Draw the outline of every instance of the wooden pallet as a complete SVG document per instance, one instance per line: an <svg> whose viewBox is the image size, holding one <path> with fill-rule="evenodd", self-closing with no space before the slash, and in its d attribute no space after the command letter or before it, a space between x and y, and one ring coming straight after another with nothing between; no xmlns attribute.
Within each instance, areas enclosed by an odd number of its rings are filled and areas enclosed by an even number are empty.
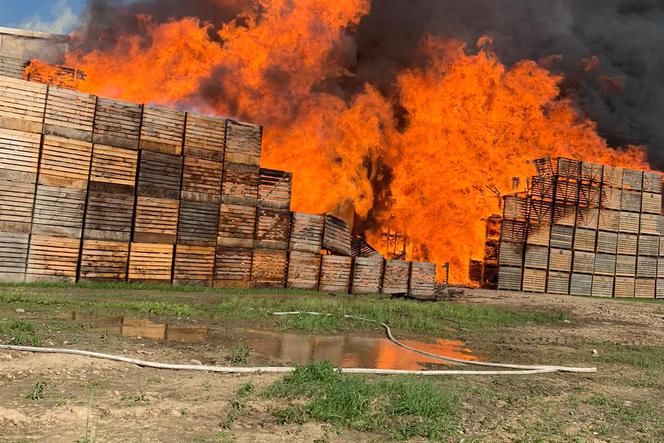
<svg viewBox="0 0 664 443"><path fill-rule="evenodd" d="M656 278L657 274L658 259L655 257L645 257L639 256L637 260L637 267L636 276L643 278Z"/></svg>
<svg viewBox="0 0 664 443"><path fill-rule="evenodd" d="M600 230L611 232L618 232L620 225L620 212L618 211L606 209L600 209L599 224L598 226Z"/></svg>
<svg viewBox="0 0 664 443"><path fill-rule="evenodd" d="M52 136L44 136L39 175L39 182L47 185L73 188L83 190L87 189L92 155L92 143Z"/></svg>
<svg viewBox="0 0 664 443"><path fill-rule="evenodd" d="M8 77L0 77L0 127L4 129L16 130L28 133L42 133L47 89L46 85L15 79Z"/></svg>
<svg viewBox="0 0 664 443"><path fill-rule="evenodd" d="M548 246L530 245L526 245L525 259L524 263L526 268L537 269L542 269L546 270L548 268L549 250Z"/></svg>
<svg viewBox="0 0 664 443"><path fill-rule="evenodd" d="M638 254L642 256L651 256L656 257L659 255L660 241L660 237L656 235L646 235L644 234L639 236L638 249Z"/></svg>
<svg viewBox="0 0 664 443"><path fill-rule="evenodd" d="M174 275L174 283L180 285L199 285L211 287L214 279L215 247L185 245L179 244L176 247Z"/></svg>
<svg viewBox="0 0 664 443"><path fill-rule="evenodd" d="M267 249L255 249L253 254L252 273L251 279L255 287L284 288L286 283L287 265L287 251L283 250Z"/></svg>
<svg viewBox="0 0 664 443"><path fill-rule="evenodd" d="M614 296L617 298L633 298L635 295L635 285L636 281L634 277L615 277L615 283Z"/></svg>
<svg viewBox="0 0 664 443"><path fill-rule="evenodd" d="M32 234L59 237L67 237L77 239L81 239L84 212L86 199L86 191L82 190L47 186L39 184L37 188L32 225Z"/></svg>
<svg viewBox="0 0 664 443"><path fill-rule="evenodd" d="M524 221L503 220L502 223L501 235L501 239L504 241L522 243L526 241L528 230L528 223Z"/></svg>
<svg viewBox="0 0 664 443"><path fill-rule="evenodd" d="M570 295L585 296L592 296L592 290L593 278L592 274L583 274L573 273L571 277L570 290Z"/></svg>
<svg viewBox="0 0 664 443"><path fill-rule="evenodd" d="M134 150L113 147L104 145L96 144L93 151L90 181L120 185L134 187L136 183L136 178L138 159L138 152Z"/></svg>
<svg viewBox="0 0 664 443"><path fill-rule="evenodd" d="M657 214L647 214L643 213L645 214L641 214L640 225L640 233L642 234L655 235L659 236L663 232L664 224L664 219L661 215Z"/></svg>
<svg viewBox="0 0 664 443"><path fill-rule="evenodd" d="M620 233L618 236L617 253L625 255L637 255L637 249L638 237L636 234L632 234Z"/></svg>
<svg viewBox="0 0 664 443"><path fill-rule="evenodd" d="M608 186L621 188L623 185L623 169L617 167L607 166L605 165L603 169L603 183Z"/></svg>
<svg viewBox="0 0 664 443"><path fill-rule="evenodd" d="M339 293L348 293L350 288L351 279L352 257L329 255L324 255L322 258L319 288L320 291Z"/></svg>
<svg viewBox="0 0 664 443"><path fill-rule="evenodd" d="M129 256L129 242L124 242L89 240L84 240L81 258L80 271L80 279L86 281L124 281L127 276L127 268Z"/></svg>
<svg viewBox="0 0 664 443"><path fill-rule="evenodd" d="M664 299L664 279L662 279L658 278L656 282L656 298L659 299Z"/></svg>
<svg viewBox="0 0 664 443"><path fill-rule="evenodd" d="M290 240L290 250L304 252L319 253L322 248L324 221L323 215L314 215L297 212L294 212L292 216L292 224Z"/></svg>
<svg viewBox="0 0 664 443"><path fill-rule="evenodd" d="M183 162L182 156L145 151L140 154L140 161L138 183L138 195L148 197L175 199L180 199Z"/></svg>
<svg viewBox="0 0 664 443"><path fill-rule="evenodd" d="M167 283L171 282L171 275L173 259L174 246L170 244L155 244L131 243L130 250L129 268L128 279L131 281L137 281Z"/></svg>
<svg viewBox="0 0 664 443"><path fill-rule="evenodd" d="M559 181L557 185L556 192L556 201L559 202L574 203L578 202L579 198L579 183L577 182Z"/></svg>
<svg viewBox="0 0 664 443"><path fill-rule="evenodd" d="M657 172L644 172L643 192L649 193L662 194L662 174Z"/></svg>
<svg viewBox="0 0 664 443"><path fill-rule="evenodd" d="M46 103L43 134L47 135L51 135L88 142L91 142L93 133L96 103L97 98L95 96L79 92L69 89L63 89L55 87L49 87Z"/></svg>
<svg viewBox="0 0 664 443"><path fill-rule="evenodd" d="M644 213L653 214L660 214L662 210L662 194L646 193L642 193L642 209Z"/></svg>
<svg viewBox="0 0 664 443"><path fill-rule="evenodd" d="M547 270L525 268L523 271L523 292L541 293L545 293L546 284Z"/></svg>
<svg viewBox="0 0 664 443"><path fill-rule="evenodd" d="M176 200L160 198L144 197L139 196L137 200L134 231L133 236L134 241L141 243L175 244L176 240L180 201Z"/></svg>
<svg viewBox="0 0 664 443"><path fill-rule="evenodd" d="M28 250L29 234L25 233L16 233L0 232L0 281L20 282L24 280L27 262Z"/></svg>
<svg viewBox="0 0 664 443"><path fill-rule="evenodd" d="M35 183L26 183L8 180L0 180L0 230L6 232L29 233L31 228L33 207L35 196ZM7 174L1 174L6 178ZM32 179L37 179L34 175Z"/></svg>
<svg viewBox="0 0 664 443"><path fill-rule="evenodd" d="M412 262L411 267L409 294L415 298L426 299L430 299L435 297L435 291L436 269L435 264L422 262Z"/></svg>
<svg viewBox="0 0 664 443"><path fill-rule="evenodd" d="M384 264L383 279L381 293L386 294L408 294L409 290L410 267L411 263L406 261L396 260L386 260Z"/></svg>
<svg viewBox="0 0 664 443"><path fill-rule="evenodd" d="M596 275L614 276L616 267L616 255L612 254L596 253L594 273Z"/></svg>
<svg viewBox="0 0 664 443"><path fill-rule="evenodd" d="M617 250L618 234L613 232L609 232L599 231L597 235L597 252L600 253L612 254L616 254Z"/></svg>
<svg viewBox="0 0 664 443"><path fill-rule="evenodd" d="M575 251L573 259L573 273L592 274L594 271L595 253L589 252Z"/></svg>
<svg viewBox="0 0 664 443"><path fill-rule="evenodd" d="M376 294L380 292L382 284L382 277L384 261L381 257L355 257L353 260L353 268L351 290L352 294Z"/></svg>
<svg viewBox="0 0 664 443"><path fill-rule="evenodd" d="M574 251L582 251L593 252L595 251L597 232L596 230L588 229L577 228L575 231L574 240Z"/></svg>
<svg viewBox="0 0 664 443"><path fill-rule="evenodd" d="M543 224L539 225L530 225L528 229L527 243L533 245L548 246L550 242L550 238L551 226L547 224Z"/></svg>
<svg viewBox="0 0 664 443"><path fill-rule="evenodd" d="M499 264L502 266L513 266L520 267L523 265L524 251L524 243L513 243L504 241L500 243L499 252Z"/></svg>
<svg viewBox="0 0 664 443"><path fill-rule="evenodd" d="M551 233L551 239L550 243L551 247L563 249L572 249L573 244L573 240L574 228L571 226L553 225Z"/></svg>
<svg viewBox="0 0 664 443"><path fill-rule="evenodd" d="M577 220L576 225L578 228L597 229L599 220L599 208L580 208L577 212Z"/></svg>
<svg viewBox="0 0 664 443"><path fill-rule="evenodd" d="M17 79L22 79L25 68L25 62L23 59L4 55L0 55L0 76L11 77Z"/></svg>
<svg viewBox="0 0 664 443"><path fill-rule="evenodd" d="M571 206L556 204L553 209L553 221L554 225L564 226L569 227L574 227L577 215L576 206Z"/></svg>
<svg viewBox="0 0 664 443"><path fill-rule="evenodd" d="M222 203L220 207L220 212L217 239L217 244L220 246L250 248L254 247L255 242L254 238L256 225L256 208L252 206L246 206Z"/></svg>
<svg viewBox="0 0 664 443"><path fill-rule="evenodd" d="M580 161L561 157L558 159L557 166L557 175L562 178L566 178L575 180L579 180L581 178L582 168L582 162Z"/></svg>
<svg viewBox="0 0 664 443"><path fill-rule="evenodd" d="M522 281L523 271L521 267L513 267L500 265L498 275L498 290L516 291L520 291L522 287Z"/></svg>
<svg viewBox="0 0 664 443"><path fill-rule="evenodd" d="M88 197L84 238L91 240L103 240L123 242L130 242L132 226L135 199L132 190L103 183L91 182Z"/></svg>
<svg viewBox="0 0 664 443"><path fill-rule="evenodd" d="M565 295L569 294L569 290L571 279L570 272L549 271L548 276L547 289L547 293L554 294L560 294Z"/></svg>
<svg viewBox="0 0 664 443"><path fill-rule="evenodd" d="M623 172L623 188L627 190L632 190L640 192L642 190L643 180L643 172L629 169L625 169Z"/></svg>
<svg viewBox="0 0 664 443"><path fill-rule="evenodd" d="M595 297L613 297L614 289L614 276L597 275L593 275L592 290L591 295Z"/></svg>
<svg viewBox="0 0 664 443"><path fill-rule="evenodd" d="M236 288L249 287L251 283L252 262L253 250L248 248L236 248L222 247L218 246L216 250L214 278L214 287L221 288Z"/></svg>
<svg viewBox="0 0 664 443"><path fill-rule="evenodd" d="M26 279L28 281L67 281L74 282L76 279L77 268L79 259L80 239L75 239L37 235L32 234L30 242Z"/></svg>
<svg viewBox="0 0 664 443"><path fill-rule="evenodd" d="M215 203L210 203L185 200L181 200L178 233L178 243L186 245L211 246L215 246L217 238L219 218L219 205Z"/></svg>
<svg viewBox="0 0 664 443"><path fill-rule="evenodd" d="M256 226L255 243L257 248L268 249L277 249L284 250L288 249L291 223L291 215L290 211L274 209L258 209L258 218Z"/></svg>
<svg viewBox="0 0 664 443"><path fill-rule="evenodd" d="M323 241L323 248L337 255L347 256L351 255L352 230L350 225L343 220L335 216L329 214L325 216L325 223Z"/></svg>
<svg viewBox="0 0 664 443"><path fill-rule="evenodd" d="M528 204L526 199L520 197L514 196L508 196L504 198L504 220L523 220L527 218L527 212Z"/></svg>
<svg viewBox="0 0 664 443"><path fill-rule="evenodd" d="M222 201L226 203L256 206L258 197L259 187L259 167L252 165L247 165L236 163L225 163L224 166L222 190Z"/></svg>
<svg viewBox="0 0 664 443"><path fill-rule="evenodd" d="M138 149L142 112L142 106L131 103L99 97L97 101L96 112L93 135L93 140L95 144L100 144L131 149Z"/></svg>
<svg viewBox="0 0 664 443"><path fill-rule="evenodd" d="M571 272L572 262L572 251L568 250L560 249L551 247L549 257L549 270L554 271Z"/></svg>
<svg viewBox="0 0 664 443"><path fill-rule="evenodd" d="M623 190L619 188L605 187L601 190L600 208L607 209L620 210L622 202L622 196Z"/></svg>
<svg viewBox="0 0 664 443"><path fill-rule="evenodd" d="M636 274L636 264L637 258L636 256L622 255L618 255L616 259L615 275L618 276L634 277Z"/></svg>
<svg viewBox="0 0 664 443"><path fill-rule="evenodd" d="M635 298L641 298L654 299L655 297L656 279L652 278L637 278L635 285Z"/></svg>
<svg viewBox="0 0 664 443"><path fill-rule="evenodd" d="M286 210L290 210L292 189L292 173L288 172L266 169L260 169L259 176L259 184L258 205L262 208L269 208Z"/></svg>
<svg viewBox="0 0 664 443"><path fill-rule="evenodd" d="M321 264L321 258L320 254L295 251L291 251L289 255L287 279L287 288L294 289L317 290Z"/></svg>
<svg viewBox="0 0 664 443"><path fill-rule="evenodd" d="M40 134L34 134L4 129L0 129L0 169L10 171L16 173L20 172L36 176L38 169L39 157L41 138Z"/></svg>
<svg viewBox="0 0 664 443"><path fill-rule="evenodd" d="M641 205L642 195L641 191L627 190L623 190L622 194L621 211L640 212L641 210Z"/></svg>
<svg viewBox="0 0 664 443"><path fill-rule="evenodd" d="M226 129L226 120L221 118L200 115L196 114L188 113L186 123L184 152L187 157L193 157L206 159L218 162L223 162L224 158Z"/></svg>
<svg viewBox="0 0 664 443"><path fill-rule="evenodd" d="M144 106L143 113L140 136L140 148L147 151L157 152L175 155L182 155L185 121L185 113L177 110L151 106Z"/></svg>
<svg viewBox="0 0 664 443"><path fill-rule="evenodd" d="M228 120L226 128L226 141L225 162L239 163L259 166L261 157L262 133L262 129L260 126Z"/></svg>
<svg viewBox="0 0 664 443"><path fill-rule="evenodd" d="M223 163L194 157L186 157L184 161L184 166L182 188L182 198L188 200L201 201L220 204L221 199Z"/></svg>

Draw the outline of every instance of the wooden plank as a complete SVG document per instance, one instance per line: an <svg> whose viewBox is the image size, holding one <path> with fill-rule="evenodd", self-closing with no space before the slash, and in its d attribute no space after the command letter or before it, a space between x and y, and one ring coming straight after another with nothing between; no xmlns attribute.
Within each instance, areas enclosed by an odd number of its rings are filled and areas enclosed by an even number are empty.
<svg viewBox="0 0 664 443"><path fill-rule="evenodd" d="M180 195L183 161L181 156L146 151L142 151L140 159L140 165L138 181L138 195L148 197L175 199L179 199Z"/></svg>
<svg viewBox="0 0 664 443"><path fill-rule="evenodd" d="M644 172L643 192L649 193L662 194L662 174L657 172Z"/></svg>
<svg viewBox="0 0 664 443"><path fill-rule="evenodd" d="M502 220L501 237L503 241L518 242L525 242L526 240L528 230L527 225L529 224L525 221Z"/></svg>
<svg viewBox="0 0 664 443"><path fill-rule="evenodd" d="M252 266L252 279L254 287L284 288L286 283L287 263L287 250L263 249L255 249L254 252Z"/></svg>
<svg viewBox="0 0 664 443"><path fill-rule="evenodd" d="M92 95L79 92L69 89L63 89L51 86L48 90L46 102L44 125L44 134L57 136L89 142L91 142L94 125L94 121L96 102L96 97Z"/></svg>
<svg viewBox="0 0 664 443"><path fill-rule="evenodd" d="M76 278L77 267L79 258L80 240L61 237L55 237L39 235L31 235L26 278L27 281L67 281L74 282Z"/></svg>
<svg viewBox="0 0 664 443"><path fill-rule="evenodd" d="M600 209L599 224L599 230L611 232L619 232L620 224L620 213L619 211L604 209Z"/></svg>
<svg viewBox="0 0 664 443"><path fill-rule="evenodd" d="M601 196L601 190L596 183L581 183L579 186L579 205L581 209L585 209L590 208L595 209L600 206Z"/></svg>
<svg viewBox="0 0 664 443"><path fill-rule="evenodd" d="M596 245L596 239L598 232L597 230L577 228L575 231L574 240L574 251L581 251L594 252Z"/></svg>
<svg viewBox="0 0 664 443"><path fill-rule="evenodd" d="M178 233L178 244L197 246L215 246L217 238L220 206L218 204L185 200L181 200Z"/></svg>
<svg viewBox="0 0 664 443"><path fill-rule="evenodd" d="M38 185L35 201L32 228L32 234L81 239L83 219L86 199L86 191L81 190Z"/></svg>
<svg viewBox="0 0 664 443"><path fill-rule="evenodd" d="M259 172L259 182L258 205L263 208L272 208L290 210L292 189L292 173L288 172L266 169L261 168Z"/></svg>
<svg viewBox="0 0 664 443"><path fill-rule="evenodd" d="M290 241L290 250L305 252L319 253L322 248L324 221L323 215L314 215L297 212L294 212L292 216L292 225Z"/></svg>
<svg viewBox="0 0 664 443"><path fill-rule="evenodd" d="M544 293L546 288L546 283L547 271L539 269L532 269L526 268L523 272L523 292Z"/></svg>
<svg viewBox="0 0 664 443"><path fill-rule="evenodd" d="M582 161L581 176L582 179L594 183L600 183L602 179L603 169L603 165L584 161L583 163Z"/></svg>
<svg viewBox="0 0 664 443"><path fill-rule="evenodd" d="M608 187L604 187L601 191L600 207L605 209L621 210L622 200L623 190L619 188Z"/></svg>
<svg viewBox="0 0 664 443"><path fill-rule="evenodd" d="M623 172L623 188L627 190L641 191L643 184L643 172L629 169L625 169Z"/></svg>
<svg viewBox="0 0 664 443"><path fill-rule="evenodd" d="M25 62L23 59L9 56L5 55L0 55L0 75L17 79L22 79L25 68Z"/></svg>
<svg viewBox="0 0 664 443"><path fill-rule="evenodd" d="M662 233L662 228L664 227L663 218L661 215L652 214L648 214L642 213L640 220L640 234L659 235Z"/></svg>
<svg viewBox="0 0 664 443"><path fill-rule="evenodd" d="M253 248L255 243L254 236L256 225L256 208L252 206L237 205L222 203L220 207L220 212L217 239L217 244L220 246L234 247Z"/></svg>
<svg viewBox="0 0 664 443"><path fill-rule="evenodd" d="M638 236L635 234L628 234L620 233L618 236L617 253L625 255L636 255L637 253Z"/></svg>
<svg viewBox="0 0 664 443"><path fill-rule="evenodd" d="M351 290L352 294L360 295L365 294L379 294L382 282L382 276L384 261L381 257L355 257L353 260L353 266Z"/></svg>
<svg viewBox="0 0 664 443"><path fill-rule="evenodd" d="M0 128L0 169L16 172L22 172L30 174L36 174L38 169L39 154L41 139L41 135L3 129Z"/></svg>
<svg viewBox="0 0 664 443"><path fill-rule="evenodd" d="M226 144L225 161L235 163L239 163L259 166L261 157L262 133L262 127L250 124L228 120L226 128Z"/></svg>
<svg viewBox="0 0 664 443"><path fill-rule="evenodd" d="M182 197L191 200L203 201L217 203L221 202L222 181L223 163L215 161L191 157L186 157L184 161L184 166L182 188Z"/></svg>
<svg viewBox="0 0 664 443"><path fill-rule="evenodd" d="M350 288L352 258L348 257L331 255L323 255L322 259L319 289L321 291L340 293L348 293Z"/></svg>
<svg viewBox="0 0 664 443"><path fill-rule="evenodd" d="M660 214L662 210L662 194L646 193L642 193L642 207L644 213L655 214Z"/></svg>
<svg viewBox="0 0 664 443"><path fill-rule="evenodd" d="M35 185L32 183L24 183L4 180L0 180L0 230L8 232L25 233L29 233L31 228L33 207L35 196Z"/></svg>
<svg viewBox="0 0 664 443"><path fill-rule="evenodd" d="M133 239L139 243L150 243L175 244L176 240L180 201L176 200L161 198L142 197L138 196L137 202L135 220L135 225Z"/></svg>
<svg viewBox="0 0 664 443"><path fill-rule="evenodd" d="M620 212L620 219L619 232L623 233L627 233L638 234L639 230L640 222L640 214L636 213L624 212Z"/></svg>
<svg viewBox="0 0 664 443"><path fill-rule="evenodd" d="M92 154L92 143L51 136L44 136L39 175L39 182L48 185L75 188L83 190L87 188Z"/></svg>
<svg viewBox="0 0 664 443"><path fill-rule="evenodd" d="M295 289L316 290L318 286L321 262L321 257L319 254L295 251L291 251L289 257L287 283L287 287L291 289Z"/></svg>
<svg viewBox="0 0 664 443"><path fill-rule="evenodd" d="M616 255L611 254L597 253L596 255L595 262L594 275L600 275L613 276L615 275L616 261Z"/></svg>
<svg viewBox="0 0 664 443"><path fill-rule="evenodd" d="M583 296L591 296L592 293L593 277L592 275L585 274L581 274L573 273L571 277L570 290L570 295Z"/></svg>
<svg viewBox="0 0 664 443"><path fill-rule="evenodd" d="M92 281L125 281L127 274L127 267L129 256L129 242L124 242L89 240L84 240L81 258L80 273L81 280Z"/></svg>
<svg viewBox="0 0 664 443"><path fill-rule="evenodd" d="M176 155L182 155L185 120L185 113L183 112L171 109L145 105L143 111L143 113L140 136L140 148L147 151Z"/></svg>
<svg viewBox="0 0 664 443"><path fill-rule="evenodd" d="M174 283L178 285L200 285L210 287L212 286L214 277L215 251L215 247L198 246L178 244L176 248L174 275Z"/></svg>
<svg viewBox="0 0 664 443"><path fill-rule="evenodd" d="M617 250L618 234L613 232L609 232L599 231L597 237L597 252L611 254L616 254Z"/></svg>
<svg viewBox="0 0 664 443"><path fill-rule="evenodd" d="M623 185L623 169L618 167L606 166L605 164L604 168L603 178L603 182L608 186L621 188Z"/></svg>
<svg viewBox="0 0 664 443"><path fill-rule="evenodd" d="M173 245L167 244L147 244L133 242L130 247L130 254L128 279L131 281L137 281L167 283L171 282L171 274L173 262L173 255L174 249Z"/></svg>
<svg viewBox="0 0 664 443"><path fill-rule="evenodd" d="M577 180L581 179L582 166L582 162L575 160L562 157L558 159L557 170L557 175L562 178Z"/></svg>
<svg viewBox="0 0 664 443"><path fill-rule="evenodd" d="M640 235L638 245L638 254L642 256L648 256L657 257L659 254L660 241L660 237L656 235Z"/></svg>
<svg viewBox="0 0 664 443"><path fill-rule="evenodd" d="M420 299L431 299L435 298L436 267L434 263L420 262L413 262L411 265L411 270L409 290L409 294L413 297Z"/></svg>
<svg viewBox="0 0 664 443"><path fill-rule="evenodd" d="M259 187L259 176L260 170L257 166L234 163L225 163L222 190L222 201L226 203L249 205L256 206L258 197Z"/></svg>
<svg viewBox="0 0 664 443"><path fill-rule="evenodd" d="M565 295L569 294L570 285L571 277L569 272L565 272L549 271L548 275L547 292L551 294L560 294Z"/></svg>
<svg viewBox="0 0 664 443"><path fill-rule="evenodd" d="M97 101L95 122L94 123L93 140L95 144L100 144L131 149L138 149L142 112L142 106L131 103L99 97Z"/></svg>
<svg viewBox="0 0 664 443"><path fill-rule="evenodd" d="M622 255L618 255L616 259L616 269L615 276L621 276L634 277L636 274L636 263L637 259L636 256Z"/></svg>
<svg viewBox="0 0 664 443"><path fill-rule="evenodd" d="M102 186L92 183L88 197L85 225L85 229L84 238L91 240L105 240L123 242L129 242L131 237L132 222L134 207L134 197L132 193L120 193L110 192Z"/></svg>
<svg viewBox="0 0 664 443"><path fill-rule="evenodd" d="M323 248L337 255L347 256L351 256L351 245L352 237L351 226L343 220L333 215L327 214L325 217L325 224L323 240Z"/></svg>
<svg viewBox="0 0 664 443"><path fill-rule="evenodd" d="M552 227L551 238L551 247L559 248L564 249L572 249L573 241L574 228L571 226L567 226L555 225Z"/></svg>
<svg viewBox="0 0 664 443"><path fill-rule="evenodd" d="M576 219L576 207L556 204L553 209L553 219L554 225L558 225L570 227L574 227Z"/></svg>
<svg viewBox="0 0 664 443"><path fill-rule="evenodd" d="M597 297L613 297L614 281L614 277L612 276L594 275L592 285L592 296Z"/></svg>
<svg viewBox="0 0 664 443"><path fill-rule="evenodd" d="M660 278L664 279L664 258L660 257L659 256L658 260L657 277Z"/></svg>
<svg viewBox="0 0 664 443"><path fill-rule="evenodd" d="M575 251L573 258L573 272L576 273L592 274L594 271L595 253L591 252Z"/></svg>
<svg viewBox="0 0 664 443"><path fill-rule="evenodd" d="M569 204L573 204L577 202L579 197L579 183L577 182L560 181L557 183L556 194L556 202L564 202Z"/></svg>
<svg viewBox="0 0 664 443"><path fill-rule="evenodd" d="M410 266L410 262L399 260L386 260L384 266L383 282L381 290L381 293L386 294L408 294L409 286Z"/></svg>
<svg viewBox="0 0 664 443"><path fill-rule="evenodd" d="M221 118L188 113L186 122L184 151L185 155L193 157L211 160L217 162L223 162L224 158L226 129L226 120Z"/></svg>
<svg viewBox="0 0 664 443"><path fill-rule="evenodd" d="M642 195L641 191L627 190L623 190L622 195L621 211L637 212L641 212L641 205Z"/></svg>
<svg viewBox="0 0 664 443"><path fill-rule="evenodd" d="M655 299L655 293L656 279L652 278L637 278L635 286L635 297L640 298Z"/></svg>
<svg viewBox="0 0 664 443"><path fill-rule="evenodd" d="M664 299L664 278L660 279L658 278L656 282L656 298L659 299Z"/></svg>
<svg viewBox="0 0 664 443"><path fill-rule="evenodd" d="M500 265L498 272L498 290L521 291L522 277L523 273L522 268L518 267L514 267L504 266Z"/></svg>
<svg viewBox="0 0 664 443"><path fill-rule="evenodd" d="M541 225L544 224L550 224L551 220L553 207L551 202L536 200L531 197L528 201L528 219L531 224Z"/></svg>
<svg viewBox="0 0 664 443"><path fill-rule="evenodd" d="M97 144L94 147L94 151L92 157L92 163L90 180L96 182L114 184L135 187L136 179L138 156L138 151Z"/></svg>
<svg viewBox="0 0 664 443"><path fill-rule="evenodd" d="M556 271L571 272L572 266L572 251L555 248L552 247L550 251L549 260L549 270Z"/></svg>
<svg viewBox="0 0 664 443"><path fill-rule="evenodd" d="M526 268L537 269L542 269L546 270L548 268L549 250L548 246L530 245L526 246L525 260L524 264Z"/></svg>
<svg viewBox="0 0 664 443"><path fill-rule="evenodd" d="M643 278L655 278L657 275L658 258L654 257L645 257L639 256L637 262L636 276Z"/></svg>
<svg viewBox="0 0 664 443"><path fill-rule="evenodd" d="M511 266L520 267L523 265L524 253L524 244L520 243L505 242L504 241L500 243L499 252L499 266Z"/></svg>
<svg viewBox="0 0 664 443"><path fill-rule="evenodd" d="M614 294L616 298L633 298L635 294L635 277L615 277L615 287Z"/></svg>
<svg viewBox="0 0 664 443"><path fill-rule="evenodd" d="M548 246L550 242L550 238L551 226L546 224L540 225L530 225L528 228L527 243L533 245Z"/></svg>
<svg viewBox="0 0 664 443"><path fill-rule="evenodd" d="M506 196L504 199L504 220L525 220L527 217L527 210L528 206L527 201L525 198L514 196Z"/></svg>
<svg viewBox="0 0 664 443"><path fill-rule="evenodd" d="M214 287L222 288L229 287L249 287L251 282L252 262L253 250L246 248L231 248L218 246L216 250L215 262Z"/></svg>
<svg viewBox="0 0 664 443"><path fill-rule="evenodd" d="M47 89L46 85L15 79L8 77L0 77L0 127L6 129L15 130L30 133L41 133L43 129L43 123Z"/></svg>
<svg viewBox="0 0 664 443"><path fill-rule="evenodd" d="M258 209L258 220L256 226L256 230L255 239L257 248L266 249L279 249L284 250L288 249L291 223L291 215L290 211L270 209Z"/></svg>
<svg viewBox="0 0 664 443"><path fill-rule="evenodd" d="M28 254L28 250L29 234L25 233L16 233L0 232L0 281L7 282L20 282L24 281Z"/></svg>
<svg viewBox="0 0 664 443"><path fill-rule="evenodd" d="M596 230L598 226L599 220L599 208L580 208L577 212L577 221L576 226L580 228L584 228Z"/></svg>

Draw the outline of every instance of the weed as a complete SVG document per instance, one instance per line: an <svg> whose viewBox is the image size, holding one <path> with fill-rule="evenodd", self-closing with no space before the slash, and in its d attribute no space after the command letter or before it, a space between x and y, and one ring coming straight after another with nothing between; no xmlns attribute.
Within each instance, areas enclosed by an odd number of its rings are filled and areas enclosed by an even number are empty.
<svg viewBox="0 0 664 443"><path fill-rule="evenodd" d="M46 386L47 386L45 382L41 381L36 383L33 387L31 391L25 398L31 400L40 400L44 398L44 393Z"/></svg>
<svg viewBox="0 0 664 443"><path fill-rule="evenodd" d="M149 403L149 400L146 395L142 393L137 393L139 394L126 394L121 397L122 400L126 402L130 405L134 405L138 403Z"/></svg>
<svg viewBox="0 0 664 443"><path fill-rule="evenodd" d="M245 343L240 342L231 349L229 353L226 357L227 360L233 364L245 364L248 362L248 358L251 350Z"/></svg>
<svg viewBox="0 0 664 443"><path fill-rule="evenodd" d="M237 393L238 398L239 397L246 397L253 393L255 388L254 387L253 383L249 382L248 382L241 386Z"/></svg>
<svg viewBox="0 0 664 443"><path fill-rule="evenodd" d="M244 408L244 404L240 402L240 401L236 399L229 400L229 407L230 405L229 411L225 419L220 423L220 427L224 429L229 429L235 422L239 417L240 414Z"/></svg>
<svg viewBox="0 0 664 443"><path fill-rule="evenodd" d="M0 323L0 334L7 336L10 344L20 346L30 346L37 347L41 346L43 342L41 337L37 334L35 324L29 321L17 319L13 319L5 323Z"/></svg>

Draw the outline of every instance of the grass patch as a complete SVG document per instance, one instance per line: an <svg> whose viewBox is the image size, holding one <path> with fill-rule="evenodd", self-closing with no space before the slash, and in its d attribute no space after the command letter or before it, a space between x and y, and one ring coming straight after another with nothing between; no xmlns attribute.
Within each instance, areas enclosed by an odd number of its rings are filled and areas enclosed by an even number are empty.
<svg viewBox="0 0 664 443"><path fill-rule="evenodd" d="M452 438L458 434L456 422L459 413L460 401L458 397L430 381L405 377L371 381L365 377L346 375L336 372L331 364L326 362L315 362L298 368L295 372L270 386L263 395L268 398L287 399L295 403L272 412L278 423L283 424L316 421L365 432L384 432L393 437L401 439L415 438L440 439Z"/></svg>
<svg viewBox="0 0 664 443"><path fill-rule="evenodd" d="M245 344L245 343L241 342L233 346L226 357L227 361L233 364L245 364L248 362L248 358L251 352L251 348Z"/></svg>
<svg viewBox="0 0 664 443"><path fill-rule="evenodd" d="M633 429L639 432L648 433L652 431L658 431L662 432L664 429L664 418L649 402L640 400L633 402L620 401L604 394L595 394L583 401L584 403L593 407L604 419L602 425L598 427L600 433L605 435L609 433L612 427L614 433L624 432L625 429Z"/></svg>
<svg viewBox="0 0 664 443"><path fill-rule="evenodd" d="M622 346L618 347L613 347L600 353L598 359L604 363L623 364L632 366L646 370L651 370L664 371L664 348L651 346Z"/></svg>
<svg viewBox="0 0 664 443"><path fill-rule="evenodd" d="M46 383L41 381L36 383L33 387L31 391L25 398L31 400L40 400L44 398L44 392L46 387Z"/></svg>
<svg viewBox="0 0 664 443"><path fill-rule="evenodd" d="M0 323L0 334L6 336L9 345L41 347L43 343L43 339L37 334L35 324L29 321L17 319L13 319L6 322Z"/></svg>

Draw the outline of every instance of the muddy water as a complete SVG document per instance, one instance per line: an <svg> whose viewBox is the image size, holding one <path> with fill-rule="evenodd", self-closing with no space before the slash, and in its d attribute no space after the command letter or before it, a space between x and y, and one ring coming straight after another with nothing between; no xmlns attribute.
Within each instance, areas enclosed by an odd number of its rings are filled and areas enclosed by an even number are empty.
<svg viewBox="0 0 664 443"><path fill-rule="evenodd" d="M399 347L385 338L357 336L329 335L307 335L294 333L257 330L247 330L242 333L244 343L250 347L254 353L268 360L285 364L298 364L316 361L328 361L339 367L353 367L410 370L420 370L428 364L441 364L441 361L423 356ZM75 313L69 313L63 318L74 321L88 323L107 332L125 336L175 342L200 343L210 340L210 329L206 326L193 325L187 326L166 324L128 317L106 317L86 316ZM464 346L463 342L451 340L436 340L432 342L421 342L410 340L400 340L405 344L420 350L444 356L470 360L476 360L471 351Z"/></svg>

